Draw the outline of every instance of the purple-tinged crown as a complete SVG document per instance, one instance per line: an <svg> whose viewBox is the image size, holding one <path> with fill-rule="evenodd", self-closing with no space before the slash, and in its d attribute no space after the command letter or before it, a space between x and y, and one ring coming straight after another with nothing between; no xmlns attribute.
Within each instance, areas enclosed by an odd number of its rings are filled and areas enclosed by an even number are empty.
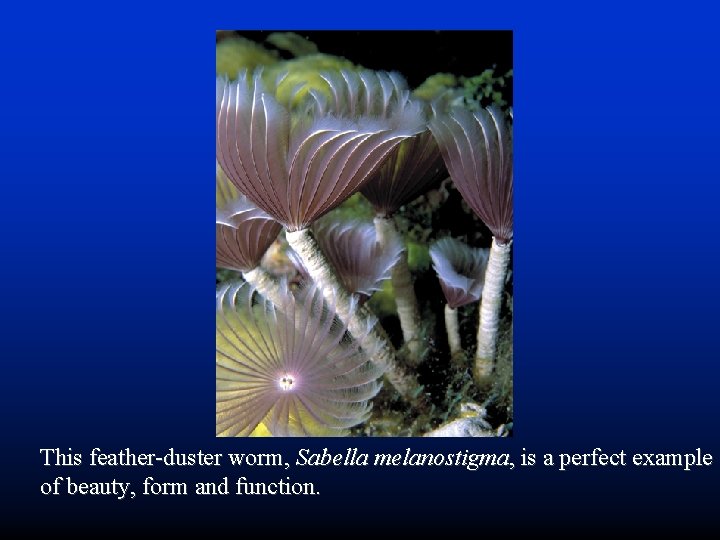
<svg viewBox="0 0 720 540"><path fill-rule="evenodd" d="M511 133L499 108L494 105L486 109L472 112L462 107L455 107L446 113L437 112L428 125L436 139L453 182L466 202L487 226L500 243L507 243L513 238L513 149Z"/></svg>
<svg viewBox="0 0 720 540"><path fill-rule="evenodd" d="M366 113L342 119L328 110L328 104L315 92L306 111L293 114L276 100L272 92L265 87L258 71L253 77L245 71L233 82L218 77L216 99L217 127L217 158L222 168L241 193L291 231L303 229L341 203L361 187L370 175L402 140L418 132L421 121L419 108L406 101L392 100L384 101L387 88L379 83L368 87L362 77L337 80L337 100L356 100L355 104L368 104ZM376 110L389 115L372 114Z"/></svg>
<svg viewBox="0 0 720 540"><path fill-rule="evenodd" d="M480 299L484 284L485 272L489 255L489 249L472 248L460 241L450 237L446 237L433 243L430 248L430 255L446 299L449 306L454 309Z"/></svg>
<svg viewBox="0 0 720 540"><path fill-rule="evenodd" d="M429 186L439 179L447 177L447 172L437 144L430 131L426 130L421 133L403 141L371 178L360 191L368 199L378 214L382 216L392 215L403 205L408 203L426 191Z"/></svg>
<svg viewBox="0 0 720 540"><path fill-rule="evenodd" d="M243 272L251 270L257 267L266 251L277 237L282 226L240 194L219 169L216 175L216 265L222 267Z"/></svg>

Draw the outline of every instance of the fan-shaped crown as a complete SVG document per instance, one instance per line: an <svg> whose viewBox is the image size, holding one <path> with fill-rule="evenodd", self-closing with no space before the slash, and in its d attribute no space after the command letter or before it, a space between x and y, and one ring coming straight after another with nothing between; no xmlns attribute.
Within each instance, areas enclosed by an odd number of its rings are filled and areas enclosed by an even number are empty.
<svg viewBox="0 0 720 540"><path fill-rule="evenodd" d="M300 435L342 435L345 430L366 420L371 410L370 400L379 391L382 371L368 361L345 332L345 328L336 317L332 306L325 303L319 290L311 288L301 295L285 294L286 302L276 307L261 297L246 283L225 285L217 294L216 375L216 434L227 436L249 435L261 425L275 436Z"/></svg>
<svg viewBox="0 0 720 540"><path fill-rule="evenodd" d="M454 238L448 237L434 242L430 249L430 255L448 304L451 308L455 309L463 305L479 300L483 290L485 273L489 255L489 249L472 248Z"/></svg>
<svg viewBox="0 0 720 540"><path fill-rule="evenodd" d="M266 213L256 207L236 190L221 171L217 171L216 179L216 264L221 267L245 272L256 268L259 264L262 257L278 235L282 227Z"/></svg>
<svg viewBox="0 0 720 540"><path fill-rule="evenodd" d="M437 112L431 120L429 126L438 143L447 168L454 183L466 202L487 226L500 243L508 243L513 237L513 152L511 134L499 108L494 105L484 110L480 110L473 113L462 107L454 107L447 113Z"/></svg>
<svg viewBox="0 0 720 540"><path fill-rule="evenodd" d="M439 149L435 140L430 131L426 131L403 141L387 160L373 175L360 191L369 200L378 214L382 216L387 216L396 212L401 206L410 202L428 189L431 184L440 179L447 177L447 172Z"/></svg>
<svg viewBox="0 0 720 540"><path fill-rule="evenodd" d="M315 104L308 109L311 118L304 113L294 117L264 86L258 72L254 77L242 72L237 81L230 82L220 77L217 82L217 158L224 171L241 192L260 208L292 231L302 229L341 203L362 185L396 145L419 130L419 110L405 102L391 108L392 114L387 117L365 114L350 118L339 118L330 114L315 97ZM364 95L365 102L374 103L375 94L367 95L353 86L357 93L352 94L353 99ZM380 92L384 87L378 84L375 91Z"/></svg>

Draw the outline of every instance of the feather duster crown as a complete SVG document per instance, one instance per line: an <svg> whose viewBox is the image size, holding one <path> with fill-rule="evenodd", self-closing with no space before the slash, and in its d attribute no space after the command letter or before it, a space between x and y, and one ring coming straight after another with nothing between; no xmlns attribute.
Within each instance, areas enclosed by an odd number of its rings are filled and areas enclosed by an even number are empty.
<svg viewBox="0 0 720 540"><path fill-rule="evenodd" d="M430 250L430 255L448 304L453 309L478 300L482 294L487 263L489 255L489 249L472 248L456 239L448 237L432 243Z"/></svg>
<svg viewBox="0 0 720 540"><path fill-rule="evenodd" d="M242 436L265 430L275 436L316 435L343 435L348 428L367 420L372 406L369 400L379 392L382 371L368 361L345 332L345 328L336 318L332 305L326 304L319 290L313 287L296 296L288 292L284 304L276 307L261 297L246 283L227 285L217 292L216 376L216 432L223 436Z"/></svg>
<svg viewBox="0 0 720 540"><path fill-rule="evenodd" d="M410 202L421 194L432 184L439 179L447 177L447 172L438 146L430 131L427 130L411 138L404 140L388 159L373 175L360 191L369 200L378 215L387 216L394 214L403 205Z"/></svg>
<svg viewBox="0 0 720 540"><path fill-rule="evenodd" d="M513 232L513 148L511 134L500 109L494 106L473 113L462 107L454 107L447 113L436 112L429 124L431 130L438 143L447 168L454 183L466 202L487 226L498 241L503 244L512 240Z"/></svg>
<svg viewBox="0 0 720 540"><path fill-rule="evenodd" d="M358 72L347 70L341 70L336 72L329 71L319 73L327 86L324 93L314 89L309 92L313 98L310 105L314 113L321 116L333 116L352 119L369 118L388 120L394 128L411 129L416 133L424 130L424 121L422 108L419 102L410 99L410 93L405 80L399 73L365 70Z"/></svg>
<svg viewBox="0 0 720 540"><path fill-rule="evenodd" d="M259 72L252 76L244 71L234 83L218 77L216 99L217 133L217 158L222 168L237 188L255 204L291 231L307 228L314 221L337 206L361 187L370 175L402 140L418 132L422 123L419 108L392 92L388 85L379 83L383 78L378 76L376 84L370 84L368 77L328 79L334 97L329 101L314 91L304 111L294 114L282 105L264 85ZM331 113L330 104L340 104L344 100L352 100L352 107L365 113L350 118L341 118Z"/></svg>
<svg viewBox="0 0 720 540"><path fill-rule="evenodd" d="M216 264L221 267L244 272L257 268L264 254L276 238L281 230L282 226L236 191L234 187L227 179L220 169L216 174Z"/></svg>

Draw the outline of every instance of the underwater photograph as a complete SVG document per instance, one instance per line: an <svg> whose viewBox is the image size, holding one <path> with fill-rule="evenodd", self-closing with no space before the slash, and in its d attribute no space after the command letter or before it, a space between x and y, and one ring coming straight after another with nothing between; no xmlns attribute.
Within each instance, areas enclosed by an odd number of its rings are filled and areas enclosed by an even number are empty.
<svg viewBox="0 0 720 540"><path fill-rule="evenodd" d="M513 434L513 51L512 31L217 31L216 42L216 436L505 437Z"/></svg>

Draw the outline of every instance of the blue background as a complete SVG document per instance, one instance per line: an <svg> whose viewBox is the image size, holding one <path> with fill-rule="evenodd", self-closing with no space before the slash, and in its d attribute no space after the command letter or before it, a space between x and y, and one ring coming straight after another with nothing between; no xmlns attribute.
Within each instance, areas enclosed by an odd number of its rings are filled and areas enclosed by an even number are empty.
<svg viewBox="0 0 720 540"><path fill-rule="evenodd" d="M55 447L87 452L93 447L164 453L170 447L186 451L281 451L290 458L301 447L379 451L435 451L584 452L598 446L609 451L686 452L697 448L718 455L718 321L719 289L718 190L718 16L696 2L646 9L627 2L533 7L516 3L412 5L364 2L356 5L306 4L203 3L195 7L126 3L5 8L0 26L2 65L0 72L0 280L3 437L0 449L3 527L94 531L142 528L234 531L340 527L364 531L421 529L430 532L458 524L479 529L596 531L621 527L687 531L716 523L718 466L688 472L672 469L578 469L562 473L544 468L508 471L445 469L243 471L255 480L315 481L321 497L134 499L41 497L39 484L60 475L87 481L112 479L208 480L242 473L229 470L78 470L42 468L38 448ZM214 263L213 193L206 181L214 172L213 87L216 28L490 28L514 30L516 198L515 267L515 438L499 440L345 440L337 441L215 440L213 423Z"/></svg>

